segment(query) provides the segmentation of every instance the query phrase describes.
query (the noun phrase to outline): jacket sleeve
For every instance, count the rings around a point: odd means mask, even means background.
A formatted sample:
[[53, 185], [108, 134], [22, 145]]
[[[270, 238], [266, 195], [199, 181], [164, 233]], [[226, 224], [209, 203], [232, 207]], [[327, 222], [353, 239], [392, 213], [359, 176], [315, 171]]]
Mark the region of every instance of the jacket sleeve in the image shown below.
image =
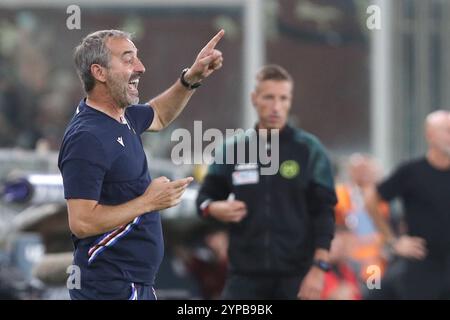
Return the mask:
[[208, 172], [200, 189], [196, 202], [197, 210], [200, 216], [203, 216], [203, 208], [202, 204], [204, 204], [210, 201], [225, 200], [228, 196], [231, 191], [231, 187], [229, 183], [229, 180], [227, 172], [227, 166], [224, 164], [220, 164], [214, 163], [208, 167]]
[[307, 190], [307, 200], [308, 210], [311, 217], [314, 239], [314, 244], [316, 249], [324, 249], [329, 250], [334, 236], [335, 220], [334, 210], [337, 200], [334, 185], [333, 173], [330, 162], [328, 158], [325, 150], [318, 141], [311, 151], [311, 156], [309, 164], [309, 170], [311, 177]]
[[87, 132], [81, 132], [73, 135], [65, 142], [61, 148], [59, 166], [63, 178], [64, 194], [66, 199], [83, 199], [99, 201], [104, 177], [110, 166], [110, 162], [100, 141], [93, 135]]
[[410, 178], [408, 167], [407, 165], [401, 165], [395, 170], [396, 171], [379, 184], [377, 186], [377, 190], [382, 199], [386, 201], [392, 201], [393, 199], [402, 195], [407, 191], [407, 186], [411, 185], [408, 180], [409, 176]]

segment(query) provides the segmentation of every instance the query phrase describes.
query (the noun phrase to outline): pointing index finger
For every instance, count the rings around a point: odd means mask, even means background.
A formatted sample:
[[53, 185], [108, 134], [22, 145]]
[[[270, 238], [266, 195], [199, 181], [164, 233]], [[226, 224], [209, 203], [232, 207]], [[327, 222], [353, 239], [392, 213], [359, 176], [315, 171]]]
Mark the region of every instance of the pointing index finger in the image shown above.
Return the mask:
[[222, 28], [208, 43], [205, 47], [205, 49], [209, 49], [210, 50], [214, 49], [217, 44], [223, 36], [225, 33], [225, 32]]

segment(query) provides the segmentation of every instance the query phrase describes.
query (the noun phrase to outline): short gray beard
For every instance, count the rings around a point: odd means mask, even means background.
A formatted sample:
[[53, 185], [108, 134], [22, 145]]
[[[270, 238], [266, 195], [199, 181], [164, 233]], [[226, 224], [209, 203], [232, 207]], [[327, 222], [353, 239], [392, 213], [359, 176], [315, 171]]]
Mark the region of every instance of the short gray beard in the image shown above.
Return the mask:
[[118, 105], [121, 109], [124, 109], [130, 105], [139, 103], [139, 97], [131, 98], [128, 96], [127, 91], [128, 81], [125, 86], [122, 86], [119, 81], [112, 78], [113, 77], [108, 77], [108, 81], [110, 84], [110, 94], [113, 99]]

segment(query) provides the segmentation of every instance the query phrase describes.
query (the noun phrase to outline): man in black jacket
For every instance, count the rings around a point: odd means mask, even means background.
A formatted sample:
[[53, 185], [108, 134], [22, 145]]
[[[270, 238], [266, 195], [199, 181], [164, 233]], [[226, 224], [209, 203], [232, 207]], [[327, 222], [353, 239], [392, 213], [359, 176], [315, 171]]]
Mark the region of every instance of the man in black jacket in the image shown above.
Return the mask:
[[[229, 272], [223, 295], [223, 299], [319, 299], [323, 285], [324, 273], [329, 268], [328, 259], [328, 252], [334, 232], [334, 208], [336, 201], [332, 172], [329, 160], [322, 145], [316, 137], [302, 130], [287, 125], [287, 120], [292, 101], [293, 81], [288, 72], [279, 66], [271, 65], [262, 68], [257, 75], [256, 87], [251, 98], [260, 119], [256, 127], [258, 146], [270, 150], [272, 160], [277, 156], [280, 165], [274, 174], [264, 174], [263, 169], [268, 165], [258, 156], [256, 163], [246, 158], [243, 164], [238, 161], [222, 163], [216, 160], [210, 167], [197, 199], [199, 213], [206, 218], [212, 218], [228, 224], [230, 233], [229, 254]], [[235, 161], [239, 142], [243, 140], [247, 148], [251, 142], [248, 136], [241, 136], [224, 144], [223, 155], [232, 152]], [[266, 137], [260, 133], [267, 129], [271, 134]], [[270, 138], [279, 131], [278, 139]], [[266, 144], [260, 144], [262, 138]]]

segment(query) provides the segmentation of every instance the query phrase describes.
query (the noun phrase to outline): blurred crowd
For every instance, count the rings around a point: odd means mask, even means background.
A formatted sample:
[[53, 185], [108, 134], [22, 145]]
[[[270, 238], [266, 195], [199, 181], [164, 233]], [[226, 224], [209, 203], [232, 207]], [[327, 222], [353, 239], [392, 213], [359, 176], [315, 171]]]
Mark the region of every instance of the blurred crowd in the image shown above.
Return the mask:
[[17, 17], [14, 24], [7, 19], [2, 19], [2, 25], [0, 35], [2, 42], [0, 49], [0, 146], [27, 149], [46, 149], [57, 150], [64, 131], [64, 125], [73, 113], [69, 102], [79, 93], [78, 81], [69, 63], [65, 69], [54, 64], [53, 60], [57, 53], [52, 50], [57, 46], [51, 43], [54, 41], [52, 32], [47, 33], [37, 32], [39, 20], [34, 16], [24, 12]]

